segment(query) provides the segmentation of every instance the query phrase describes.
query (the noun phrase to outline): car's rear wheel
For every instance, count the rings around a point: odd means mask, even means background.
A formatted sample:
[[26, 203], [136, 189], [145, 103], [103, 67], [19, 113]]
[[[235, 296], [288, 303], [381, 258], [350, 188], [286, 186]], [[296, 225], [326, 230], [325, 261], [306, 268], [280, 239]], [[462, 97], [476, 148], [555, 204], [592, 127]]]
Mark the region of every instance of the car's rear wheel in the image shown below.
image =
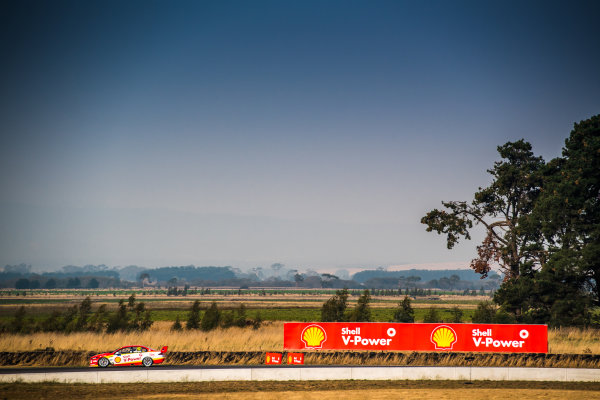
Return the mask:
[[143, 358], [142, 363], [145, 367], [149, 367], [152, 366], [153, 362], [152, 358], [148, 357], [144, 357], [146, 358]]
[[109, 361], [106, 357], [102, 357], [102, 358], [98, 360], [98, 366], [102, 368], [106, 368], [110, 363]]

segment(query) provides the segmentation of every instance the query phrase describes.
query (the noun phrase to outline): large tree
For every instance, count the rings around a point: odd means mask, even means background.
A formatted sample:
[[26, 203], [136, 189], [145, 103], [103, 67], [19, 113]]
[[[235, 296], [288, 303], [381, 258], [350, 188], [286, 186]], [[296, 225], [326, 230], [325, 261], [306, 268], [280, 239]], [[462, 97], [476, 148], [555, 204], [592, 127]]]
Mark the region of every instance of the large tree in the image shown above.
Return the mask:
[[521, 274], [521, 266], [526, 264], [541, 265], [545, 260], [545, 250], [539, 247], [536, 232], [527, 226], [525, 217], [530, 214], [539, 195], [542, 179], [541, 171], [545, 164], [542, 158], [534, 156], [531, 145], [522, 139], [515, 142], [509, 142], [497, 148], [501, 158], [488, 172], [492, 175], [493, 179], [489, 187], [479, 189], [471, 202], [461, 201], [443, 201], [444, 210], [435, 209], [426, 214], [420, 221], [427, 226], [427, 231], [446, 235], [447, 246], [450, 250], [459, 242], [460, 238], [471, 239], [470, 231], [476, 224], [485, 227], [485, 237], [477, 249], [477, 257], [472, 260], [471, 267], [485, 278], [494, 264], [499, 266], [507, 279], [518, 278]]
[[590, 306], [600, 304], [600, 116], [595, 116], [576, 125], [566, 142], [561, 156], [545, 164], [541, 158], [533, 155], [530, 145], [522, 140], [497, 147], [502, 159], [489, 171], [493, 177], [492, 185], [475, 193], [473, 202], [442, 202], [446, 209], [432, 211], [422, 218], [422, 223], [427, 224], [427, 230], [446, 234], [448, 248], [452, 248], [461, 237], [470, 239], [469, 230], [476, 224], [483, 225], [487, 234], [477, 249], [478, 255], [470, 264], [473, 269], [485, 276], [495, 262], [504, 271], [504, 282], [494, 296], [494, 301], [501, 306], [503, 312], [513, 313], [517, 321], [549, 324], [553, 326], [570, 325], [587, 325], [590, 321]]
[[569, 137], [565, 141], [562, 156], [549, 162], [544, 178], [543, 190], [532, 216], [540, 224], [543, 237], [548, 243], [550, 257], [546, 273], [568, 278], [573, 285], [583, 285], [582, 290], [592, 295], [592, 299], [596, 305], [600, 305], [600, 114], [575, 125]]

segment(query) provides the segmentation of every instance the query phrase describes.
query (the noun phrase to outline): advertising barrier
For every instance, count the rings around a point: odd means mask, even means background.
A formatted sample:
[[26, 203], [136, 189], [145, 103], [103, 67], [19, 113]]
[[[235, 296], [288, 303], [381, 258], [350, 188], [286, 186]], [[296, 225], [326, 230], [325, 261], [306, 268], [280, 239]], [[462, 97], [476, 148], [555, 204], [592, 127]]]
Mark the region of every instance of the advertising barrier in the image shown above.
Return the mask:
[[287, 358], [287, 364], [290, 365], [303, 365], [304, 363], [304, 353], [288, 353]]
[[548, 353], [547, 325], [480, 324], [410, 323], [294, 323], [284, 323], [284, 350], [347, 350], [432, 351], [489, 352], [518, 353]]
[[270, 365], [277, 365], [282, 364], [282, 353], [277, 353], [267, 352], [266, 355], [265, 364]]

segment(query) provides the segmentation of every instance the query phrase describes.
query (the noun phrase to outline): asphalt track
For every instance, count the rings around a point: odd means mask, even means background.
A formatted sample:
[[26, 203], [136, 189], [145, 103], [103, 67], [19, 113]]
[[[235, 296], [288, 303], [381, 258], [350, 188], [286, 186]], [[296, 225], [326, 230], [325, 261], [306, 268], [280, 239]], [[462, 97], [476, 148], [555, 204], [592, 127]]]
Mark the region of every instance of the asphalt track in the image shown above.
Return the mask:
[[478, 380], [503, 381], [600, 382], [600, 369], [570, 368], [481, 367], [381, 366], [266, 366], [184, 366], [159, 365], [148, 368], [140, 367], [79, 368], [0, 368], [0, 382], [8, 383], [13, 382], [116, 383], [149, 382], [191, 382], [214, 381], [306, 381], [329, 380], [455, 380], [474, 381]]

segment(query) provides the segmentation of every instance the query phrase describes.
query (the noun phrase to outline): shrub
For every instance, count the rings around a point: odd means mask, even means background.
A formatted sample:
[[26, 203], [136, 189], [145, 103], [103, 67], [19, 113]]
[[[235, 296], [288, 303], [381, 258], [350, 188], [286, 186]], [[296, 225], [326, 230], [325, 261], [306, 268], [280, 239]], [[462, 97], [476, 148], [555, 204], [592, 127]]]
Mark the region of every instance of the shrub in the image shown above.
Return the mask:
[[186, 322], [186, 329], [199, 329], [200, 327], [200, 301], [196, 300], [193, 304], [192, 306]]
[[411, 305], [411, 301], [409, 297], [405, 295], [405, 297], [399, 304], [394, 314], [393, 321], [396, 322], [410, 323], [414, 323], [414, 311]]
[[354, 322], [371, 322], [371, 311], [369, 305], [371, 298], [370, 294], [368, 289], [365, 289], [362, 295], [359, 297], [357, 305], [352, 311], [348, 320]]
[[348, 292], [348, 288], [343, 288], [345, 289], [336, 291], [336, 295], [329, 299], [322, 305], [321, 314], [321, 322], [343, 322], [345, 319], [345, 313], [347, 306]]
[[239, 306], [241, 307], [236, 311], [236, 315], [235, 319], [234, 324], [239, 327], [243, 327], [246, 326], [247, 322], [246, 315], [246, 308], [244, 304], [243, 303]]
[[183, 327], [180, 321], [179, 316], [177, 316], [176, 319], [171, 328], [171, 331], [182, 331], [183, 329]]
[[463, 312], [458, 306], [454, 306], [451, 310], [450, 312], [451, 314], [451, 318], [450, 322], [455, 323], [460, 323], [464, 322], [462, 320]]
[[102, 304], [91, 317], [88, 327], [88, 330], [96, 332], [101, 332], [105, 329], [107, 316], [106, 304]]
[[478, 306], [473, 315], [472, 320], [473, 323], [493, 323], [496, 312], [494, 306], [490, 302], [484, 301], [486, 302], [479, 302]]
[[218, 327], [220, 322], [221, 316], [220, 312], [217, 307], [216, 302], [213, 301], [210, 307], [204, 314], [202, 318], [200, 326], [203, 331], [209, 331], [214, 329]]
[[118, 310], [110, 319], [106, 331], [108, 333], [113, 333], [119, 331], [127, 331], [129, 327], [129, 321], [127, 309], [122, 298], [119, 302]]
[[424, 323], [435, 323], [442, 322], [438, 311], [436, 307], [431, 307], [425, 315], [424, 318]]
[[253, 329], [259, 329], [262, 324], [263, 320], [260, 314], [261, 313], [257, 313], [255, 318], [252, 322]]
[[234, 325], [234, 317], [232, 312], [224, 312], [222, 313], [221, 314], [220, 321], [220, 325], [224, 328], [228, 328]]
[[516, 323], [516, 319], [513, 314], [510, 313], [505, 310], [501, 309], [499, 309], [496, 313], [494, 317], [494, 322], [500, 324], [512, 324]]

